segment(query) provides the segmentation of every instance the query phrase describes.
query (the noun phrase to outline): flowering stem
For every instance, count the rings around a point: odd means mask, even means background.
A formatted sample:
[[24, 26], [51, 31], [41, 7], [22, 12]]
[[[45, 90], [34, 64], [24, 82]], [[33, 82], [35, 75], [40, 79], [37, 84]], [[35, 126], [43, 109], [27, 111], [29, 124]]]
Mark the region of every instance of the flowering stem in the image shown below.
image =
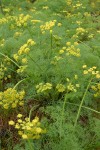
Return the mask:
[[83, 103], [88, 90], [92, 80], [92, 78], [91, 78], [88, 84], [82, 99], [80, 104], [79, 107], [75, 121], [74, 126], [75, 127], [76, 127], [78, 119], [79, 119], [80, 114]]

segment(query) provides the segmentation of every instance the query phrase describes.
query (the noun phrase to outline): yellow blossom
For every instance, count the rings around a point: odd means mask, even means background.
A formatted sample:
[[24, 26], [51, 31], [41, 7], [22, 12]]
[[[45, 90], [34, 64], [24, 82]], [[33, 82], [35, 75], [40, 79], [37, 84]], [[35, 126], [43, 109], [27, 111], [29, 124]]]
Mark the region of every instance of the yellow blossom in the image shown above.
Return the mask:
[[22, 117], [22, 114], [18, 114], [17, 117], [20, 118]]
[[40, 125], [39, 119], [40, 118], [36, 117], [31, 121], [30, 122], [30, 118], [27, 117], [23, 119], [20, 118], [24, 115], [21, 114], [18, 114], [17, 116], [17, 120], [15, 124], [14, 121], [11, 120], [9, 124], [9, 125], [13, 125], [15, 128], [16, 129], [18, 130], [18, 134], [24, 139], [35, 139], [40, 138], [40, 134], [46, 133], [46, 130], [41, 128], [41, 123]]
[[12, 119], [10, 122], [9, 120], [9, 125], [14, 125], [15, 123]]
[[66, 88], [65, 87], [63, 84], [57, 84], [56, 88], [58, 91], [59, 92], [64, 92]]
[[26, 64], [28, 62], [27, 59], [28, 58], [23, 58], [22, 61], [23, 64]]

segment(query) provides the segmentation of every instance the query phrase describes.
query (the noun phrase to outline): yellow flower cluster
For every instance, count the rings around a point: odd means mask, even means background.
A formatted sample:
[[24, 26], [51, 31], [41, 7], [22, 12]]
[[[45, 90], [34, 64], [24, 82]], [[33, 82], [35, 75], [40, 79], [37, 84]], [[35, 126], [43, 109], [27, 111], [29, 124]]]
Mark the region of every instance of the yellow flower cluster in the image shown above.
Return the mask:
[[5, 42], [5, 39], [1, 39], [3, 40], [0, 40], [0, 46], [3, 47]]
[[15, 20], [16, 21], [16, 25], [19, 27], [23, 27], [22, 26], [26, 27], [27, 25], [28, 20], [32, 17], [29, 15], [20, 14]]
[[56, 20], [51, 21], [45, 23], [45, 24], [40, 26], [41, 32], [44, 33], [45, 33], [46, 30], [51, 30], [54, 25], [55, 27]]
[[83, 74], [86, 74], [84, 75], [88, 74], [93, 75], [98, 79], [100, 79], [100, 71], [95, 70], [98, 68], [95, 66], [94, 66], [88, 69], [87, 66], [88, 65], [83, 65], [82, 69], [83, 68], [84, 69]]
[[42, 9], [46, 9], [46, 10], [50, 7], [47, 6], [43, 6]]
[[70, 42], [67, 42], [66, 45], [68, 46], [66, 50], [67, 51], [67, 55], [72, 55], [78, 57], [80, 57], [80, 50], [81, 49], [77, 48], [78, 44], [77, 42], [74, 42], [73, 46]]
[[27, 44], [26, 42], [23, 46], [22, 45], [18, 51], [18, 55], [26, 54], [29, 53], [30, 49], [29, 50], [29, 46], [31, 46], [35, 45], [35, 42], [31, 39], [30, 38], [27, 42]]
[[23, 34], [20, 32], [15, 32], [14, 36], [15, 38], [21, 36]]
[[0, 80], [6, 80], [11, 78], [10, 72], [8, 72], [8, 68], [10, 64], [11, 66], [11, 62], [9, 58], [7, 57], [3, 58], [5, 57], [1, 58], [0, 59], [1, 59], [0, 70]]
[[76, 15], [74, 14], [78, 11], [75, 11], [81, 8], [83, 8], [83, 7], [82, 3], [78, 0], [75, 1], [71, 0], [66, 0], [67, 6], [67, 12], [66, 10], [67, 14], [67, 18], [74, 16]]
[[[67, 83], [68, 81], [67, 90], [70, 91], [77, 92], [77, 88], [81, 87], [80, 86], [78, 83], [74, 84], [73, 85], [69, 78], [66, 78]], [[76, 73], [74, 76], [75, 81], [76, 80], [78, 80], [78, 75]]]
[[95, 92], [94, 97], [100, 97], [100, 83], [99, 83], [96, 85], [91, 86], [91, 87], [96, 93]]
[[5, 18], [1, 18], [0, 20], [0, 24], [3, 24], [8, 22], [9, 21]]
[[15, 16], [11, 16], [7, 15], [7, 16], [2, 17], [4, 18], [0, 18], [0, 24], [5, 24], [9, 22], [10, 21], [14, 20], [15, 18]]
[[78, 3], [80, 2], [77, 3], [72, 7], [77, 9], [80, 8], [82, 5], [82, 3]]
[[28, 65], [23, 65], [25, 66], [20, 66], [18, 70], [17, 68], [17, 73], [22, 73], [26, 70], [27, 66]]
[[58, 91], [59, 92], [64, 92], [66, 88], [63, 84], [57, 84], [56, 88]]
[[72, 55], [78, 57], [80, 57], [80, 50], [81, 49], [77, 48], [78, 44], [79, 43], [75, 42], [74, 43], [72, 46], [71, 42], [66, 42], [67, 47], [63, 47], [60, 51], [59, 49], [59, 54], [63, 54], [64, 53], [65, 54], [66, 52], [66, 55]]
[[76, 21], [77, 24], [80, 25], [83, 23], [80, 21]]
[[94, 37], [94, 34], [90, 34], [89, 36], [88, 34], [88, 38], [90, 38], [90, 39]]
[[11, 125], [15, 127], [18, 131], [18, 134], [24, 139], [39, 139], [41, 134], [46, 133], [46, 130], [45, 130], [40, 127], [41, 123], [40, 125], [39, 119], [40, 118], [36, 117], [31, 121], [30, 122], [30, 118], [28, 118], [22, 119], [23, 115], [22, 114], [18, 114], [17, 117], [17, 122], [16, 124], [13, 120], [9, 121], [9, 125]]
[[72, 4], [72, 0], [67, 0], [67, 5], [71, 5]]
[[44, 83], [46, 84], [41, 83], [37, 85], [36, 84], [37, 93], [41, 93], [48, 90], [52, 89], [52, 84], [50, 83]]
[[80, 27], [76, 29], [76, 35], [78, 36], [79, 35], [83, 35], [89, 32], [85, 29], [81, 27]]
[[51, 64], [56, 65], [59, 60], [64, 59], [60, 56], [54, 56], [53, 61], [52, 59]]
[[77, 92], [77, 88], [81, 87], [79, 85], [79, 84], [74, 85], [71, 83], [70, 82], [67, 86], [68, 91], [70, 91]]
[[7, 69], [1, 62], [0, 69], [0, 80], [2, 80], [4, 78], [5, 72]]
[[22, 106], [23, 106], [24, 102], [23, 99], [25, 95], [25, 92], [23, 91], [18, 92], [13, 88], [9, 88], [3, 92], [0, 92], [0, 107], [1, 105], [4, 109], [15, 108], [19, 105]]
[[84, 15], [86, 17], [90, 17], [92, 15], [88, 12], [85, 12]]
[[27, 54], [28, 54], [30, 50], [30, 46], [35, 45], [35, 42], [31, 39], [30, 38], [27, 42], [27, 44], [26, 42], [23, 46], [22, 45], [18, 51], [18, 53], [15, 53], [13, 56], [14, 60], [17, 61], [22, 61], [20, 62], [25, 65], [22, 66], [20, 66], [20, 67], [17, 71], [18, 73], [22, 72], [21, 73], [27, 68], [27, 65], [24, 64], [27, 64], [28, 62], [27, 58]]
[[[78, 90], [76, 89], [80, 87], [80, 85], [79, 84], [75, 84], [75, 85], [71, 83], [70, 79], [68, 78], [66, 78], [66, 81], [69, 82], [65, 85], [61, 84], [57, 84], [56, 88], [58, 91], [58, 92], [71, 91], [76, 92]], [[77, 80], [78, 78], [77, 74], [76, 76], [75, 74], [74, 79]]]
[[10, 12], [10, 8], [7, 8], [3, 9], [4, 12], [9, 13]]

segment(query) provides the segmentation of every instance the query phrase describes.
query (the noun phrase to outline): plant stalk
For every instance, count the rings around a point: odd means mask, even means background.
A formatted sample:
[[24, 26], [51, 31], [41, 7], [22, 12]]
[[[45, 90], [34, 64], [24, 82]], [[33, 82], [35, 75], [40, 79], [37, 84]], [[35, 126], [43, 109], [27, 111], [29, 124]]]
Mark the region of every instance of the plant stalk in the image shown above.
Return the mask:
[[82, 99], [80, 104], [79, 107], [75, 121], [74, 125], [74, 129], [76, 127], [78, 119], [79, 119], [80, 114], [83, 103], [88, 90], [92, 80], [92, 78], [91, 78], [88, 84]]

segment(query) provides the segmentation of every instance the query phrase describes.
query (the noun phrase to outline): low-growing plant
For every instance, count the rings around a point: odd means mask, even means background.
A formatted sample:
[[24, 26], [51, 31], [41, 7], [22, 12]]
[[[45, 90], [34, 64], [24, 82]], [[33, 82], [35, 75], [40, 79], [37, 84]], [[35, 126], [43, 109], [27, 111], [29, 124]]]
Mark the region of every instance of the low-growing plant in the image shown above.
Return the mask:
[[98, 150], [100, 146], [99, 141], [100, 135], [99, 131], [100, 119], [99, 105], [100, 93], [100, 62], [99, 39], [99, 35], [100, 33], [98, 24], [99, 20], [98, 13], [98, 0], [94, 4], [94, 1], [87, 0], [81, 1], [83, 0], [58, 0], [53, 1], [47, 0], [38, 0], [33, 3], [31, 1], [23, 0], [7, 1], [3, 0], [1, 9], [3, 13], [0, 16], [0, 149], [11, 150], [42, 150]]

